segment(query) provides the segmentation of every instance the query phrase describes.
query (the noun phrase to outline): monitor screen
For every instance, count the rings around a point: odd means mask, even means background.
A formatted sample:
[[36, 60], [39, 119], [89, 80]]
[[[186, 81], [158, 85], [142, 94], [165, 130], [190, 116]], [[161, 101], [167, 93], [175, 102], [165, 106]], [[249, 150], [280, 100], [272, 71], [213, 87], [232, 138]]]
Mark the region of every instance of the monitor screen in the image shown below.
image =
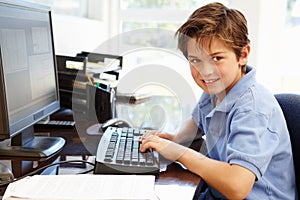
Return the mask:
[[0, 1], [0, 53], [1, 57], [0, 70], [0, 79], [1, 83], [0, 92], [0, 119], [0, 140], [11, 139], [22, 133], [37, 122], [55, 112], [60, 108], [59, 102], [56, 66], [52, 28], [51, 15], [49, 7], [18, 1]]

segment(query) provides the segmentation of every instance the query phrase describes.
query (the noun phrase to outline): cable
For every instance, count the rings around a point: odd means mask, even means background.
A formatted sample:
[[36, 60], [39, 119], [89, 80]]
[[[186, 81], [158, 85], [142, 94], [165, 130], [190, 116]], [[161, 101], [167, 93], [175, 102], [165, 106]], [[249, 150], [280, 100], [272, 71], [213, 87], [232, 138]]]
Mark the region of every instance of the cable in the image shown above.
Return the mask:
[[[91, 162], [83, 160], [69, 160], [65, 161], [62, 161], [50, 164], [37, 169], [33, 171], [11, 181], [8, 181], [0, 183], [0, 187], [5, 186], [9, 184], [22, 179], [28, 176], [32, 176], [39, 173], [41, 171], [47, 168], [52, 166], [64, 164], [69, 163], [78, 162], [76, 163], [80, 162], [88, 164], [93, 166], [94, 168], [95, 166], [95, 164]], [[93, 168], [84, 172], [79, 173], [79, 174], [88, 173], [94, 170]]]
[[93, 171], [94, 169], [93, 168], [91, 169], [83, 172], [77, 173], [80, 174], [87, 174]]

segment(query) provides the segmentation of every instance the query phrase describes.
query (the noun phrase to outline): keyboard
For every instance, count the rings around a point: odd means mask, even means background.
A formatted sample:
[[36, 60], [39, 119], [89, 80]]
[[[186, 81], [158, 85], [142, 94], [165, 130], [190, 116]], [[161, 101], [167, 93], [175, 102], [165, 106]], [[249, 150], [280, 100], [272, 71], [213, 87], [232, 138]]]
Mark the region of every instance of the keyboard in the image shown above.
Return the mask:
[[54, 120], [50, 120], [45, 122], [43, 121], [36, 123], [35, 127], [40, 128], [73, 128], [75, 126], [75, 122], [73, 121]]
[[146, 132], [146, 130], [134, 128], [129, 128], [125, 127], [121, 128], [113, 127], [108, 127], [101, 137], [97, 150], [95, 163], [94, 174], [138, 174], [153, 175], [157, 176], [159, 172], [160, 166], [159, 154], [155, 151], [140, 152], [140, 144], [139, 140], [142, 135]]

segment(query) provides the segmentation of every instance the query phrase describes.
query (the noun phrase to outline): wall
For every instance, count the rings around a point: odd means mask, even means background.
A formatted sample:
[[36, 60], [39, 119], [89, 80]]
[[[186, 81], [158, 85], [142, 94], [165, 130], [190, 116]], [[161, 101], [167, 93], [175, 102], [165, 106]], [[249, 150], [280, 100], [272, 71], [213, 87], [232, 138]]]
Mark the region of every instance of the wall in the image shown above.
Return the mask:
[[104, 41], [108, 39], [107, 31], [105, 31], [107, 27], [105, 23], [98, 20], [94, 20], [83, 18], [68, 16], [53, 14], [53, 29], [55, 46], [56, 54], [73, 56], [77, 53], [83, 51], [92, 51]]
[[282, 75], [280, 72], [282, 67], [280, 61], [281, 56], [282, 58], [281, 45], [283, 37], [283, 32], [285, 24], [286, 4], [286, 0], [277, 0], [275, 4], [273, 0], [242, 0], [244, 1], [236, 0], [231, 0], [231, 6], [236, 8], [242, 11], [245, 15], [248, 21], [249, 30], [249, 34], [251, 42], [251, 48], [252, 46], [250, 57], [249, 64], [257, 68], [257, 79], [261, 82], [274, 92], [281, 91], [282, 85], [281, 79]]

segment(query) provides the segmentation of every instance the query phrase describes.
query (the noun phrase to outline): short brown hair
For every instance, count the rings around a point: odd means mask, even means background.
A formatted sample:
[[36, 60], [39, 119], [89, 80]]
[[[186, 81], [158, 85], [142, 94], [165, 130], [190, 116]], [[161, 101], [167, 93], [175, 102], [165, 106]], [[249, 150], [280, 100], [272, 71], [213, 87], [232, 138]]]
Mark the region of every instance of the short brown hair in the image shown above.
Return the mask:
[[233, 49], [238, 60], [241, 56], [242, 48], [249, 44], [248, 34], [247, 21], [244, 16], [240, 11], [234, 9], [230, 9], [220, 3], [211, 3], [206, 5], [195, 10], [185, 23], [177, 30], [176, 35], [178, 38], [178, 47], [186, 57], [188, 56], [187, 47], [187, 42], [192, 38], [196, 40], [202, 46], [204, 38], [210, 41], [214, 38], [217, 38], [224, 42], [226, 46]]

